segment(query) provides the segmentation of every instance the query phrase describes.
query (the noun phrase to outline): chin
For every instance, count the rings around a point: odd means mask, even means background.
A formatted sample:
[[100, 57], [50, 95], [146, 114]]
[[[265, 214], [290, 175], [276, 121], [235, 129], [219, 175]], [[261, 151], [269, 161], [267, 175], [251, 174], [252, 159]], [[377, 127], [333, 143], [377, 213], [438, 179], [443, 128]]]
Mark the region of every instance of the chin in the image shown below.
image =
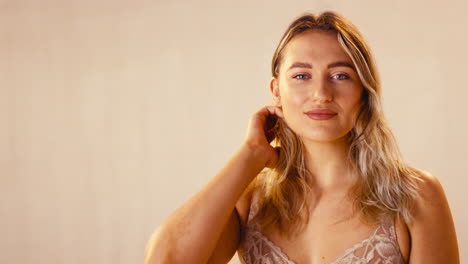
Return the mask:
[[349, 131], [328, 131], [323, 130], [319, 131], [309, 131], [299, 134], [299, 138], [300, 137], [302, 141], [307, 142], [326, 143], [330, 143], [344, 140]]
[[287, 122], [290, 120], [286, 120], [287, 126], [304, 142], [319, 142], [323, 143], [340, 141], [346, 138], [346, 136], [352, 129], [352, 127], [345, 126], [344, 128], [342, 124], [335, 123], [313, 124], [308, 123], [301, 120], [294, 120], [291, 122]]
[[337, 138], [333, 137], [301, 137], [302, 141], [305, 142], [322, 143], [332, 143], [340, 141], [341, 141], [345, 138], [341, 137]]

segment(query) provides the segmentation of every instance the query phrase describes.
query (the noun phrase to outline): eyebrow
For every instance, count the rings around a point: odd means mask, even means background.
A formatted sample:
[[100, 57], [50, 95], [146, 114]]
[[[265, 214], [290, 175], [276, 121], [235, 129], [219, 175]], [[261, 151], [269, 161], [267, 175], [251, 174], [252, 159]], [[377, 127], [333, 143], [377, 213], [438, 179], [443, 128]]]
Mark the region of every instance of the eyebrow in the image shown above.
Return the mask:
[[[356, 71], [355, 66], [347, 62], [341, 61], [337, 61], [339, 62], [330, 63], [327, 67], [327, 68], [340, 67], [348, 67]], [[298, 62], [294, 62], [288, 69], [288, 71], [294, 68], [312, 68], [312, 65], [308, 63]]]

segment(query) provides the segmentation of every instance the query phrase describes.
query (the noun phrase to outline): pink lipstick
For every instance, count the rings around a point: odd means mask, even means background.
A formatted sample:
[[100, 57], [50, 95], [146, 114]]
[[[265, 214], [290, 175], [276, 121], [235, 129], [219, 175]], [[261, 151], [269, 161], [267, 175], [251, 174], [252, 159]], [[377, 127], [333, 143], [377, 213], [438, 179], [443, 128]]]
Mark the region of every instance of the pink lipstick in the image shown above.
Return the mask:
[[308, 117], [314, 120], [327, 120], [332, 118], [337, 115], [337, 113], [329, 109], [315, 109], [305, 113]]

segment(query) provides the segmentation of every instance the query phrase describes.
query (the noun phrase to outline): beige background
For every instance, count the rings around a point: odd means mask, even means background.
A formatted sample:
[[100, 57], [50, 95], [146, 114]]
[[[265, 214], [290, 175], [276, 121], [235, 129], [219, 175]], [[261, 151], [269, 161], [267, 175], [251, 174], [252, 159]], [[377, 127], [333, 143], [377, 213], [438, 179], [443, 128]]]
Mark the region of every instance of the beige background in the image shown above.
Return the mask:
[[68, 1], [0, 0], [0, 259], [0, 263], [129, 263], [141, 263], [145, 244], [152, 231], [161, 221], [205, 184], [227, 161], [242, 141], [250, 114], [271, 100], [268, 90], [270, 60], [277, 43], [289, 22], [303, 12], [333, 9], [346, 16], [358, 26], [373, 49], [383, 81], [385, 111], [407, 161], [438, 176], [446, 190], [456, 225], [462, 260], [468, 260], [468, 206], [465, 200], [468, 180], [468, 124], [466, 120], [468, 96], [467, 52], [468, 40], [466, 5], [455, 1], [284, 1], [178, 1], [92, 0]]

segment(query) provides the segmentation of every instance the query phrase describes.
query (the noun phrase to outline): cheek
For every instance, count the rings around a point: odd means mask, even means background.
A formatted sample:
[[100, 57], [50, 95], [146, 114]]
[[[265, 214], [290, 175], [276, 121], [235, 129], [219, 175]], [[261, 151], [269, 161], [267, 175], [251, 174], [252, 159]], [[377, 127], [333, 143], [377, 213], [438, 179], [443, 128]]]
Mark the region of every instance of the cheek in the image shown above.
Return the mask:
[[363, 88], [354, 87], [350, 86], [352, 87], [347, 87], [344, 89], [342, 89], [341, 97], [343, 101], [348, 102], [348, 109], [352, 109], [359, 108], [361, 101], [363, 90]]
[[361, 96], [354, 96], [351, 102], [354, 102], [348, 106], [348, 108], [349, 116], [355, 121], [360, 110], [362, 106], [361, 104], [362, 104], [361, 100]]
[[281, 93], [282, 101], [283, 104], [294, 106], [298, 106], [302, 105], [306, 100], [307, 102], [308, 93], [307, 89], [299, 87], [287, 87], [287, 86], [283, 88]]

